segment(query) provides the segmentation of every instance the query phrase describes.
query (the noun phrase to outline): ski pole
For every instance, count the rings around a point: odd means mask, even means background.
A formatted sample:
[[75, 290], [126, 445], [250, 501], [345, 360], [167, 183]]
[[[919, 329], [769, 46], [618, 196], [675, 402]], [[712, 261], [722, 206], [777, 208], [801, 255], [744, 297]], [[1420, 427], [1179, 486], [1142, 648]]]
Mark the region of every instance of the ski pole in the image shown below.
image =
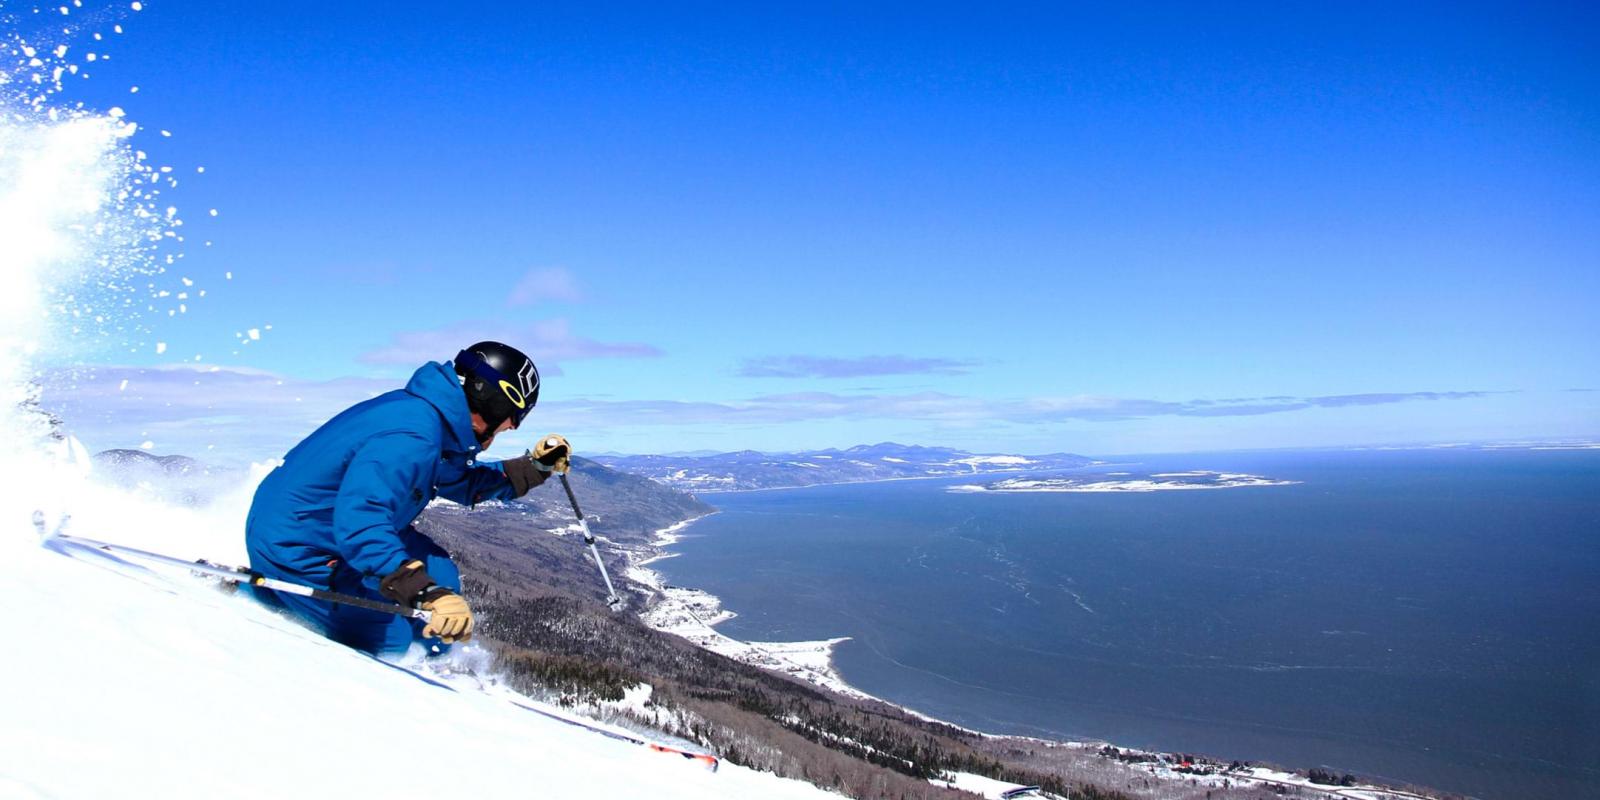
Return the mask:
[[589, 528], [587, 521], [582, 513], [565, 472], [560, 472], [558, 476], [581, 527], [585, 543], [588, 545], [608, 591], [607, 604], [613, 611], [621, 611], [624, 606], [624, 602], [617, 594], [596, 546], [596, 540]]
[[431, 617], [431, 612], [320, 589], [288, 581], [268, 577], [244, 567], [232, 567], [213, 564], [204, 560], [190, 561], [139, 549], [57, 532], [47, 533], [42, 515], [35, 515], [34, 521], [47, 545], [52, 541], [60, 541], [78, 546], [142, 559], [188, 569], [194, 572], [216, 577], [228, 582], [259, 586], [281, 592], [309, 597], [314, 599], [428, 621]]

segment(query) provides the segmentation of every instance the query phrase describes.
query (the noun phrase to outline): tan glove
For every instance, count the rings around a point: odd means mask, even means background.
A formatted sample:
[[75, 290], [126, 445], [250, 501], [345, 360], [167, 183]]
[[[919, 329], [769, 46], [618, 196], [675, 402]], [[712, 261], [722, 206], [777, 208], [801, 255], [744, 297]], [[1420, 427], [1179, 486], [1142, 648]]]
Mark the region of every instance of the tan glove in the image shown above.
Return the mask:
[[548, 472], [567, 473], [570, 467], [570, 458], [571, 448], [565, 437], [552, 433], [540, 439], [533, 448], [532, 454], [540, 469]]
[[446, 644], [469, 641], [476, 621], [468, 604], [462, 596], [449, 590], [439, 587], [423, 599], [418, 607], [431, 613], [431, 618], [421, 632], [424, 638], [438, 637]]
[[379, 589], [380, 593], [402, 605], [430, 611], [431, 617], [421, 633], [426, 638], [439, 637], [447, 644], [470, 639], [475, 622], [473, 615], [465, 599], [452, 590], [436, 585], [425, 569], [422, 560], [412, 560], [380, 580]]

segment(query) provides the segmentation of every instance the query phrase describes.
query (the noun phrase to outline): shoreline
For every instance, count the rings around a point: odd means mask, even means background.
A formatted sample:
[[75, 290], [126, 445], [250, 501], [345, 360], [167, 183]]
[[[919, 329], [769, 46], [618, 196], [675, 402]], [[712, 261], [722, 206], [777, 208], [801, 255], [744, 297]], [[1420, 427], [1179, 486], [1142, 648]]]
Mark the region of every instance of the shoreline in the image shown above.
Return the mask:
[[714, 626], [735, 618], [737, 614], [722, 607], [720, 598], [703, 590], [669, 586], [661, 574], [647, 565], [677, 556], [662, 549], [681, 540], [681, 532], [695, 522], [720, 512], [715, 511], [658, 529], [648, 545], [649, 552], [622, 551], [629, 562], [623, 577], [655, 594], [658, 600], [638, 616], [650, 628], [681, 637], [702, 648], [754, 666], [783, 673], [807, 683], [834, 691], [852, 698], [888, 702], [854, 688], [841, 677], [832, 664], [832, 649], [852, 637], [800, 642], [746, 642], [734, 639], [715, 630]]
[[[713, 627], [738, 615], [722, 607], [720, 598], [704, 590], [667, 585], [661, 573], [647, 565], [680, 555], [663, 550], [683, 539], [683, 531], [696, 522], [722, 512], [714, 511], [657, 530], [644, 549], [618, 549], [629, 563], [622, 576], [655, 595], [657, 601], [638, 616], [649, 628], [684, 638], [700, 648], [767, 670], [782, 673], [801, 681], [855, 699], [885, 704], [915, 718], [947, 726], [980, 738], [1034, 742], [1044, 746], [1084, 750], [1114, 748], [1124, 753], [1141, 753], [1157, 759], [1134, 767], [1141, 773], [1159, 781], [1242, 788], [1245, 784], [1305, 790], [1347, 800], [1381, 800], [1386, 797], [1407, 800], [1431, 800], [1431, 796], [1365, 782], [1350, 786], [1330, 786], [1312, 783], [1306, 777], [1279, 769], [1252, 766], [1200, 775], [1163, 760], [1171, 753], [1122, 747], [1101, 739], [1074, 740], [991, 733], [952, 723], [863, 691], [848, 683], [833, 665], [833, 650], [840, 644], [853, 638], [849, 636], [803, 642], [746, 642], [724, 635]], [[927, 478], [899, 478], [885, 480], [915, 480]]]

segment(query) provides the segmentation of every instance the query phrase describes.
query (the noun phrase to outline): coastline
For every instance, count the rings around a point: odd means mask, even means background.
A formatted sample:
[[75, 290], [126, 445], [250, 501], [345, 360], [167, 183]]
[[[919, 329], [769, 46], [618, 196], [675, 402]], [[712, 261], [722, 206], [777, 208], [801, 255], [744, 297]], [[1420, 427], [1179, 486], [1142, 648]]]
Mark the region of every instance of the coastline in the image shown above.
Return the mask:
[[736, 614], [723, 608], [719, 598], [703, 590], [669, 586], [659, 572], [651, 569], [647, 565], [678, 555], [661, 551], [681, 539], [681, 532], [696, 521], [720, 512], [711, 513], [679, 522], [657, 531], [648, 546], [651, 552], [623, 551], [629, 563], [623, 577], [654, 593], [659, 600], [639, 615], [642, 622], [653, 629], [679, 636], [704, 649], [765, 669], [781, 672], [800, 680], [854, 698], [888, 703], [847, 684], [831, 663], [833, 648], [851, 637], [803, 642], [745, 642], [731, 638], [715, 630], [714, 626], [734, 618]]
[[[987, 733], [943, 720], [862, 691], [847, 682], [833, 665], [833, 649], [852, 636], [801, 642], [744, 642], [720, 633], [713, 627], [738, 615], [723, 608], [719, 598], [705, 590], [670, 586], [661, 574], [647, 565], [679, 555], [664, 550], [682, 539], [684, 531], [695, 522], [721, 512], [715, 511], [658, 529], [645, 549], [618, 549], [629, 563], [623, 577], [655, 595], [657, 601], [638, 616], [650, 628], [684, 638], [697, 646], [747, 664], [780, 673], [851, 698], [885, 704], [918, 719], [947, 726], [984, 739], [1024, 741], [1047, 747], [1087, 751], [1114, 748], [1124, 754], [1144, 754], [1152, 759], [1126, 765], [1155, 780], [1221, 788], [1253, 786], [1309, 791], [1344, 800], [1431, 800], [1431, 796], [1364, 782], [1349, 786], [1331, 786], [1312, 783], [1307, 777], [1280, 769], [1250, 766], [1205, 774], [1179, 763], [1173, 754], [1118, 746], [1103, 740], [1056, 740], [1020, 735]], [[887, 480], [916, 480], [925, 478], [899, 478]]]

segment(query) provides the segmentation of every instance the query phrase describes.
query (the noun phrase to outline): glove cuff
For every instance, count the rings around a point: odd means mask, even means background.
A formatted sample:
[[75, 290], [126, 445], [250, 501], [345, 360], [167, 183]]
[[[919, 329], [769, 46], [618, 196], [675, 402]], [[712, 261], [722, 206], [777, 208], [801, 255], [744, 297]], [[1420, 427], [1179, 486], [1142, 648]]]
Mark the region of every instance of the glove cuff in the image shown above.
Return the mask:
[[430, 591], [438, 588], [431, 577], [424, 568], [422, 562], [418, 560], [403, 565], [397, 570], [383, 577], [378, 584], [380, 594], [404, 606], [415, 607], [422, 602]]
[[502, 470], [512, 485], [517, 497], [525, 495], [530, 489], [542, 484], [548, 477], [548, 468], [541, 466], [532, 456], [530, 452], [522, 456], [506, 460], [502, 463]]

